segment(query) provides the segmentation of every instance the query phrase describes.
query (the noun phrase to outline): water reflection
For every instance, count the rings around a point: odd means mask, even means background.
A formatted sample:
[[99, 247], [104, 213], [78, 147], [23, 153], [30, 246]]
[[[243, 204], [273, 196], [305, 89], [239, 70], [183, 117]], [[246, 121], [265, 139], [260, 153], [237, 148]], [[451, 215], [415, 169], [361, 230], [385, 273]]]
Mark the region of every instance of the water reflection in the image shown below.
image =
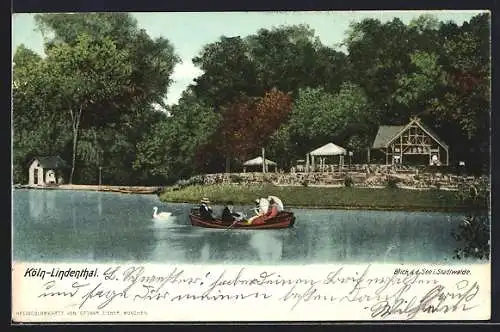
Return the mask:
[[283, 240], [284, 232], [270, 230], [265, 232], [259, 231], [253, 231], [250, 237], [249, 244], [256, 253], [260, 261], [265, 262], [277, 262], [281, 260], [283, 249]]
[[100, 191], [97, 195], [97, 201], [98, 215], [101, 216], [102, 216], [102, 194]]
[[200, 251], [200, 254], [199, 259], [200, 257], [202, 261], [209, 261], [210, 257], [210, 245], [206, 242], [205, 241]]
[[53, 194], [48, 193], [50, 192], [45, 192], [44, 198], [45, 204], [45, 210], [44, 212], [49, 215], [52, 215], [57, 213], [56, 200], [56, 196]]
[[31, 190], [26, 192], [28, 192], [28, 201], [30, 216], [31, 219], [36, 222], [40, 222], [42, 220], [42, 216], [44, 211], [44, 203], [45, 201], [43, 195], [33, 190]]
[[169, 260], [178, 261], [182, 261], [186, 259], [186, 251], [183, 245], [184, 239], [180, 235], [182, 232], [182, 228], [187, 227], [176, 222], [177, 216], [173, 216], [166, 220], [155, 221], [149, 226], [152, 232], [154, 240], [153, 245], [153, 251], [148, 255], [152, 258], [157, 257], [164, 257]]
[[[421, 261], [442, 262], [452, 257], [456, 244], [451, 234], [462, 218], [457, 214], [358, 211], [295, 210], [297, 222], [294, 228], [282, 230], [219, 230], [205, 229], [191, 226], [187, 215], [191, 206], [187, 204], [164, 204], [155, 195], [127, 195], [99, 192], [81, 192], [50, 190], [14, 190], [13, 253], [16, 259], [48, 261], [53, 260], [110, 262], [115, 261], [212, 263], [246, 262], [251, 263], [275, 263], [279, 262], [300, 263], [353, 262], [410, 262]], [[158, 206], [160, 210], [172, 213], [172, 218], [165, 221], [152, 220], [152, 206]], [[214, 207], [218, 212], [222, 207]], [[243, 211], [246, 207], [237, 207]]]

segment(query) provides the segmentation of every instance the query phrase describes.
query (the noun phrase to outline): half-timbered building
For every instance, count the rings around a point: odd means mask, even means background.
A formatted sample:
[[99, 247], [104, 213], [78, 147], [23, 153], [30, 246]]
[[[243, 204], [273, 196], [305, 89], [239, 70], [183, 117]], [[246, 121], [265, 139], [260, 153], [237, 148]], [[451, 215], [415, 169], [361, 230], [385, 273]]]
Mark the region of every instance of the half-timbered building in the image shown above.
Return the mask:
[[385, 165], [395, 164], [447, 166], [449, 163], [449, 147], [435, 132], [425, 125], [417, 118], [413, 118], [407, 125], [399, 126], [380, 126], [374, 141], [372, 148], [381, 151], [385, 156]]

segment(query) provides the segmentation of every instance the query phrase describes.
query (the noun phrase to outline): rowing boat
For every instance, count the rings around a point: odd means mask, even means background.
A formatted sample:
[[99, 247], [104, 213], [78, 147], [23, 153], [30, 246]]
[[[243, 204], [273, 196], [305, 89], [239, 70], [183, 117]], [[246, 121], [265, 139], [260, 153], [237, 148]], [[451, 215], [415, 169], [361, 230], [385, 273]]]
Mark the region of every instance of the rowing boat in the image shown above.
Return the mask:
[[192, 209], [189, 215], [190, 221], [193, 226], [208, 228], [223, 229], [279, 229], [288, 228], [293, 226], [295, 222], [295, 217], [293, 213], [289, 211], [284, 211], [280, 212], [277, 216], [268, 220], [263, 224], [248, 224], [244, 221], [234, 223], [230, 221], [224, 221], [220, 219], [210, 220], [205, 220], [201, 218], [198, 212], [198, 209]]

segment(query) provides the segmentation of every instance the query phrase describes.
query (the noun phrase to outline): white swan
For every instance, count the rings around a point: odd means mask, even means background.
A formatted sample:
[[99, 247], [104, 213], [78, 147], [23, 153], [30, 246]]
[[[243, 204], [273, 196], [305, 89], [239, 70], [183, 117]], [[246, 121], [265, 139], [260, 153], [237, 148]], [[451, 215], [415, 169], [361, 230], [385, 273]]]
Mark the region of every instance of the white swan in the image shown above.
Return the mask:
[[162, 212], [158, 213], [158, 209], [155, 205], [155, 207], [153, 207], [153, 218], [156, 219], [167, 219], [172, 216], [170, 212]]

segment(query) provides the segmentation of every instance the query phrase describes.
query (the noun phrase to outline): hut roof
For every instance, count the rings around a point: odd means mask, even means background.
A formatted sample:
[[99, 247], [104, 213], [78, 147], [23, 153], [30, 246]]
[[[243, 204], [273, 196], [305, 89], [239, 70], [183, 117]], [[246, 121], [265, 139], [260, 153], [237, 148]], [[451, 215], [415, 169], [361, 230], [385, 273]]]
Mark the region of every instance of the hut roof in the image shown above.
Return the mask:
[[376, 149], [382, 148], [386, 146], [396, 135], [402, 131], [405, 126], [397, 126], [381, 125], [379, 128], [373, 144], [373, 148]]
[[372, 148], [377, 149], [383, 148], [385, 147], [402, 134], [413, 124], [417, 125], [433, 139], [444, 148], [447, 149], [449, 148], [447, 144], [437, 136], [435, 132], [425, 125], [417, 118], [410, 120], [409, 124], [401, 126], [390, 126], [384, 125], [380, 126], [374, 141]]
[[324, 156], [333, 155], [337, 155], [346, 154], [346, 150], [344, 148], [337, 145], [333, 143], [329, 143], [327, 144], [322, 146], [310, 152], [310, 155]]
[[59, 156], [36, 156], [29, 162], [31, 163], [35, 160], [36, 160], [40, 163], [40, 167], [44, 168], [48, 168], [55, 169], [64, 168], [68, 167], [65, 161]]
[[[247, 161], [242, 164], [245, 166], [253, 166], [262, 165], [263, 163], [262, 157], [258, 157]], [[276, 163], [270, 160], [266, 159], [265, 160], [266, 164], [269, 165], [276, 165]]]

